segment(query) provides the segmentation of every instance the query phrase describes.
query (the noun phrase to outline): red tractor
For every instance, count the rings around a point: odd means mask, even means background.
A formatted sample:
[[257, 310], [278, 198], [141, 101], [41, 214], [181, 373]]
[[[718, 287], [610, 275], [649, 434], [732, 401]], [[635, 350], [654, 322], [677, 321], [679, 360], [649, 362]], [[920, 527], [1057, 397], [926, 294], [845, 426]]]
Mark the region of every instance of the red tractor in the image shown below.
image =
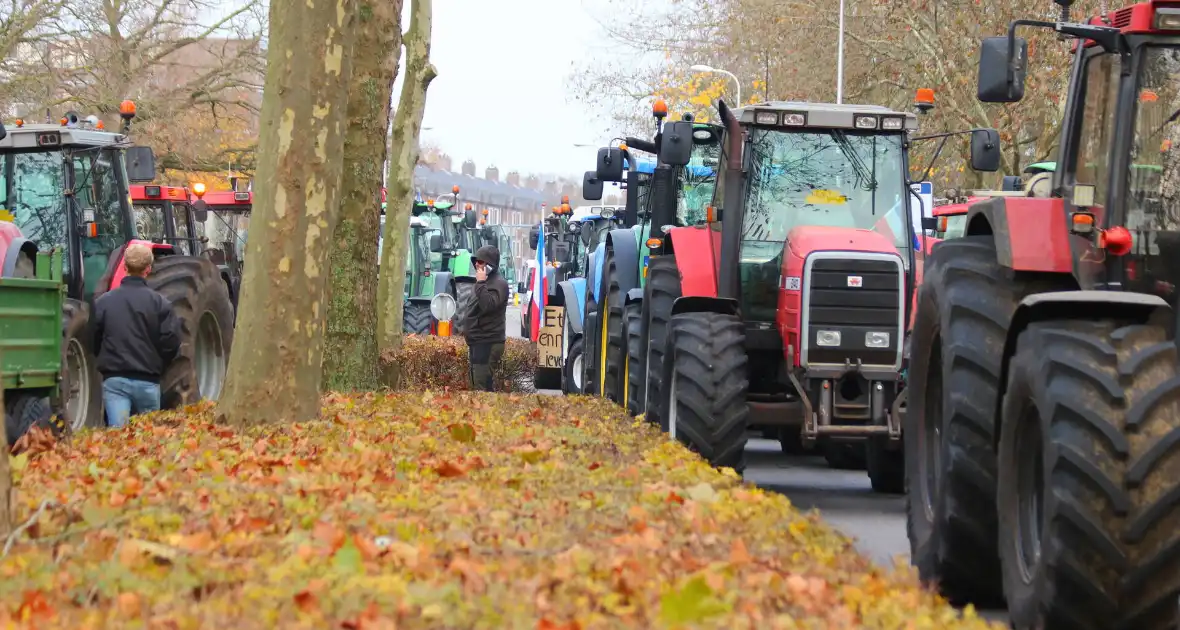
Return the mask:
[[977, 94], [982, 102], [1017, 103], [1023, 96], [1029, 44], [1015, 35], [1017, 27], [1045, 28], [1074, 43], [1055, 170], [1039, 196], [995, 196], [970, 205], [963, 237], [940, 243], [928, 259], [913, 331], [906, 432], [908, 529], [914, 563], [923, 579], [935, 584], [951, 601], [991, 605], [1006, 601], [1015, 628], [1088, 630], [1176, 628], [1180, 578], [1180, 370], [1176, 342], [1176, 284], [1180, 282], [1180, 147], [1180, 2], [1146, 1], [1078, 23], [1069, 20], [1069, 0], [1057, 0], [1063, 14], [1057, 22], [1013, 21], [1008, 34], [982, 41]]
[[120, 107], [125, 123], [122, 134], [106, 131], [96, 116], [84, 120], [71, 111], [56, 124], [27, 124], [19, 119], [0, 135], [0, 159], [4, 159], [3, 207], [26, 238], [43, 250], [63, 250], [63, 275], [67, 296], [63, 308], [63, 375], [67, 415], [71, 429], [104, 426], [100, 377], [95, 368], [89, 317], [92, 301], [121, 283], [124, 275], [122, 259], [128, 243], [143, 243], [153, 248], [157, 256], [147, 283], [171, 301], [183, 325], [180, 355], [164, 374], [161, 384], [163, 406], [170, 407], [218, 397], [224, 380], [233, 333], [233, 307], [216, 268], [210, 261], [171, 243], [142, 240], [137, 224], [141, 215], [132, 204], [128, 182], [150, 182], [155, 176], [155, 159], [149, 147], [129, 147], [127, 135], [136, 108], [130, 100]]
[[[769, 102], [731, 110], [722, 102], [718, 106], [725, 130], [717, 189], [703, 225], [668, 228], [658, 244], [653, 243], [643, 304], [650, 345], [664, 348], [649, 369], [647, 409], [671, 435], [681, 439], [716, 465], [742, 468], [748, 426], [782, 426], [785, 441], [795, 434], [804, 445], [867, 442], [869, 475], [878, 490], [900, 491], [902, 479], [901, 417], [907, 308], [915, 287], [915, 235], [910, 205], [917, 202], [908, 182], [908, 133], [917, 127], [916, 115], [868, 105]], [[687, 164], [691, 147], [691, 123], [676, 122], [665, 126], [660, 159], [673, 167]], [[972, 135], [973, 145], [994, 141], [994, 129]]]

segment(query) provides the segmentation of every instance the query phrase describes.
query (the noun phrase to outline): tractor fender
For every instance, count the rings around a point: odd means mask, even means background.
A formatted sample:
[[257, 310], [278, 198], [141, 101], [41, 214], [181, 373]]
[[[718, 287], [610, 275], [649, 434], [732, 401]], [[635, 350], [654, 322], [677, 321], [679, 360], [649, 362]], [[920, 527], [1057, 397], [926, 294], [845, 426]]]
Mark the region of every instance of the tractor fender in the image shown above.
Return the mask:
[[18, 236], [9, 242], [5, 251], [0, 252], [0, 277], [11, 277], [15, 275], [17, 262], [22, 252], [28, 255], [35, 262], [38, 251], [36, 244], [32, 241], [22, 236]]
[[683, 296], [676, 299], [673, 303], [671, 312], [672, 316], [683, 313], [704, 312], [740, 316], [740, 307], [738, 301], [730, 298], [722, 298], [707, 296]]
[[676, 257], [676, 263], [682, 279], [682, 294], [686, 296], [702, 296], [713, 297], [717, 296], [717, 263], [720, 259], [720, 234], [702, 226], [675, 227], [669, 231], [665, 240], [671, 240]]
[[1073, 274], [1073, 257], [1063, 198], [992, 197], [971, 205], [968, 210], [966, 235], [992, 235], [996, 246], [998, 262], [1005, 267], [1018, 271], [1061, 273]]
[[[635, 232], [630, 229], [617, 229], [609, 232], [606, 239], [607, 245], [612, 249], [617, 273], [616, 277], [619, 284], [620, 295], [624, 296], [632, 289], [638, 286], [639, 261], [639, 252]], [[610, 271], [604, 269], [604, 273]]]
[[637, 287], [629, 290], [626, 295], [624, 304], [628, 305], [635, 303], [641, 302], [643, 298], [643, 289]]
[[589, 268], [591, 272], [589, 276], [590, 285], [592, 292], [593, 300], [596, 304], [600, 303], [602, 292], [602, 283], [601, 279], [604, 273], [603, 264], [605, 257], [606, 242], [597, 245], [594, 251], [590, 256], [590, 263]]
[[452, 282], [452, 274], [449, 272], [442, 271], [444, 272], [436, 272], [432, 274], [434, 282], [434, 294], [436, 295], [440, 293], [450, 293], [454, 296], [450, 289]]
[[412, 304], [424, 304], [428, 305], [432, 302], [433, 297], [416, 296], [407, 298], [406, 301]]
[[566, 320], [570, 330], [576, 334], [581, 334], [582, 330], [584, 313], [586, 282], [585, 278], [572, 278], [559, 284], [559, 289], [566, 307]]
[[1000, 390], [996, 399], [994, 412], [995, 424], [994, 440], [997, 447], [1000, 433], [1002, 399], [1007, 382], [1009, 361], [1015, 352], [1017, 341], [1022, 331], [1034, 322], [1076, 318], [1081, 313], [1088, 319], [1137, 319], [1162, 326], [1170, 330], [1175, 323], [1172, 307], [1162, 298], [1150, 294], [1121, 291], [1083, 290], [1065, 290], [1033, 294], [1025, 297], [1017, 308], [1006, 336], [999, 382]]

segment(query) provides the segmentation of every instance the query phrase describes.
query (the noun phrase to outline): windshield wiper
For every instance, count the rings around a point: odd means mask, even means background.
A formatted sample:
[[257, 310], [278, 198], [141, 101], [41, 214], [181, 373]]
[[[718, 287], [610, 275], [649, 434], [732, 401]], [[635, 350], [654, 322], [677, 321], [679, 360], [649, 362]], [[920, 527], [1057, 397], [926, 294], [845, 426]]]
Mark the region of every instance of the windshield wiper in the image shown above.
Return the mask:
[[836, 143], [841, 152], [850, 163], [856, 175], [859, 188], [871, 192], [877, 190], [877, 183], [871, 169], [867, 166], [851, 144], [844, 131], [830, 131], [831, 136]]

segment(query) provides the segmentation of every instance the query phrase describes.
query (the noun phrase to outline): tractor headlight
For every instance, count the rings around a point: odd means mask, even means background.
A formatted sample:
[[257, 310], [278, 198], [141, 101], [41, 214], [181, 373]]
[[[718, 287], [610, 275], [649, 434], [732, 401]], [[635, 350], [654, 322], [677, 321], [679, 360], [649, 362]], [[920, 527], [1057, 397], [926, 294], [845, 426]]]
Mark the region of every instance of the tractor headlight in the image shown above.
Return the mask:
[[836, 347], [841, 345], [841, 335], [840, 331], [835, 331], [819, 330], [816, 335], [816, 345], [826, 347]]
[[890, 334], [887, 332], [867, 332], [865, 335], [865, 346], [868, 348], [888, 348], [890, 343]]
[[615, 215], [615, 209], [607, 207], [601, 211], [600, 216], [605, 219], [612, 219]]
[[874, 116], [869, 116], [859, 115], [854, 117], [854, 126], [858, 129], [876, 129], [878, 126], [877, 118]]

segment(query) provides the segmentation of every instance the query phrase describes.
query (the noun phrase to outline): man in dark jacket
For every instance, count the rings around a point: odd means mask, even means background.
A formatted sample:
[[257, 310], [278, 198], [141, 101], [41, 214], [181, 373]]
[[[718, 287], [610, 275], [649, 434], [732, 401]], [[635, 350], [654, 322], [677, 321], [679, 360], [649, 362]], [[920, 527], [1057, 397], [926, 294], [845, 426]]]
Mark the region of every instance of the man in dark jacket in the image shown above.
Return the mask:
[[146, 245], [134, 244], [128, 246], [124, 255], [125, 276], [119, 287], [102, 295], [95, 301], [94, 326], [94, 346], [97, 357], [97, 368], [103, 377], [103, 397], [108, 427], [123, 427], [130, 415], [158, 410], [160, 406], [160, 379], [165, 370], [176, 357], [180, 347], [180, 327], [170, 302], [147, 285], [146, 278], [149, 274], [154, 257], [151, 249]]
[[465, 336], [469, 351], [470, 366], [469, 383], [473, 390], [495, 391], [493, 372], [498, 366], [503, 354], [506, 335], [506, 308], [508, 303], [509, 287], [498, 271], [500, 256], [498, 249], [492, 246], [483, 246], [474, 253], [473, 261], [476, 271], [476, 281], [466, 316], [466, 327]]

